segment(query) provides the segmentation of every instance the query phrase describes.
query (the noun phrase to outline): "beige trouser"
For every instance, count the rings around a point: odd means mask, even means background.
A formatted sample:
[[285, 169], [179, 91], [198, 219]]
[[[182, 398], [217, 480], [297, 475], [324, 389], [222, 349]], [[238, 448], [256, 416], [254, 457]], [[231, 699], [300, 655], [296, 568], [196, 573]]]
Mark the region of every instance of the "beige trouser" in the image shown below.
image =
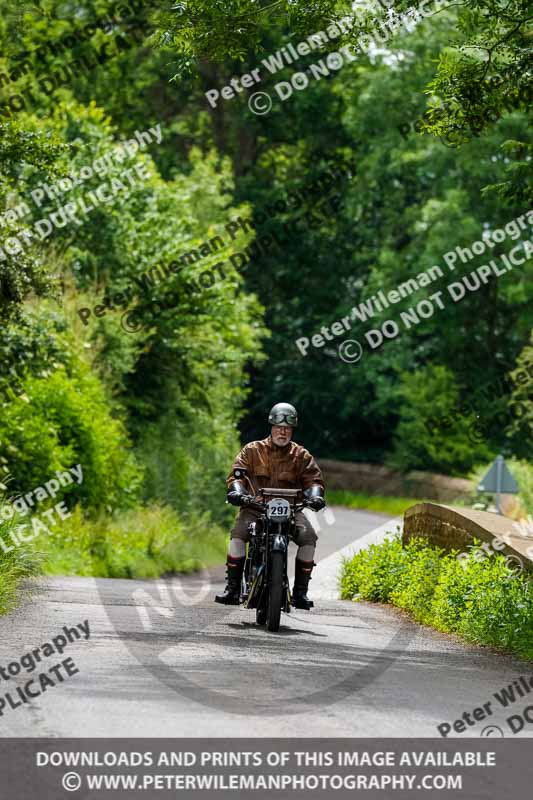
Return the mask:
[[[312, 561], [314, 557], [316, 543], [318, 538], [313, 527], [305, 515], [301, 511], [296, 513], [295, 517], [296, 531], [295, 541], [298, 546], [297, 558], [306, 561]], [[230, 555], [237, 558], [244, 555], [244, 543], [249, 541], [250, 535], [248, 528], [249, 523], [258, 519], [260, 515], [259, 512], [245, 508], [240, 510], [234, 525], [231, 531]]]

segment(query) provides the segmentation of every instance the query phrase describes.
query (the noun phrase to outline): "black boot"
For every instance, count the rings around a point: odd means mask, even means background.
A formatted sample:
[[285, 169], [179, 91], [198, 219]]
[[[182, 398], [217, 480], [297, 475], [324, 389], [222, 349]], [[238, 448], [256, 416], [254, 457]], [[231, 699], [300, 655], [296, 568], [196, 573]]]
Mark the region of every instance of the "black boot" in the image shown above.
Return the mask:
[[295, 576], [291, 602], [294, 607], [301, 609], [308, 610], [315, 605], [307, 596], [308, 586], [312, 570], [315, 565], [313, 561], [304, 561], [296, 558], [295, 563]]
[[225, 589], [224, 594], [215, 596], [215, 602], [227, 605], [239, 605], [240, 599], [242, 578], [245, 561], [245, 557], [237, 558], [228, 555], [227, 560], [227, 585]]

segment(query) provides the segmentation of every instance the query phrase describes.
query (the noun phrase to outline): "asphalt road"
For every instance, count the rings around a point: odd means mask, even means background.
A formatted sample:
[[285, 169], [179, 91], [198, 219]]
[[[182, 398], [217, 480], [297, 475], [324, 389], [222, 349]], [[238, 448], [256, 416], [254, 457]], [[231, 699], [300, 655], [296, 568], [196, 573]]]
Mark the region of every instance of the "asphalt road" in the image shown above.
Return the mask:
[[[7, 701], [0, 717], [0, 736], [42, 737], [97, 736], [178, 736], [432, 737], [438, 735], [437, 726], [491, 702], [485, 719], [468, 724], [456, 736], [502, 735], [513, 736], [506, 718], [533, 704], [533, 690], [504, 710], [493, 694], [523, 675], [533, 679], [531, 667], [512, 658], [472, 646], [413, 623], [394, 608], [335, 600], [334, 575], [338, 567], [338, 552], [388, 521], [384, 515], [335, 508], [335, 524], [322, 524], [315, 576], [310, 593], [317, 605], [311, 613], [297, 611], [283, 618], [279, 635], [255, 626], [254, 612], [214, 605], [211, 598], [223, 585], [223, 568], [198, 576], [157, 581], [98, 580], [73, 577], [40, 580], [25, 605], [0, 621], [0, 667], [4, 668], [38, 647], [41, 660], [34, 672], [26, 673], [27, 664], [16, 676], [0, 680], [0, 701], [10, 692], [16, 709]], [[63, 653], [43, 656], [43, 645], [87, 620], [91, 636], [71, 633]], [[52, 676], [44, 691], [24, 703], [15, 690], [45, 671]], [[79, 672], [69, 677], [64, 666], [60, 676], [47, 670], [69, 657]], [[533, 724], [526, 723], [518, 736], [533, 736]]]

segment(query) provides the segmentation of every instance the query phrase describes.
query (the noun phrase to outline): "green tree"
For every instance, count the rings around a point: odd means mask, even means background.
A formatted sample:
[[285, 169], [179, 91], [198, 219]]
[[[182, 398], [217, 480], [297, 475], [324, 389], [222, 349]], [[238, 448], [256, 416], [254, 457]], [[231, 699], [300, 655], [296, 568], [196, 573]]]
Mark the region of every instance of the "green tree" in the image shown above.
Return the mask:
[[405, 471], [415, 468], [455, 475], [465, 474], [477, 465], [491, 459], [495, 454], [484, 441], [476, 441], [476, 421], [473, 414], [462, 412], [459, 389], [451, 372], [445, 368], [433, 365], [418, 370], [414, 373], [405, 372], [401, 375], [397, 393], [400, 404], [400, 420], [395, 432], [393, 452], [389, 460], [390, 465]]
[[56, 138], [41, 132], [23, 129], [18, 121], [0, 123], [0, 202], [2, 206], [1, 219], [2, 246], [0, 248], [0, 323], [14, 317], [20, 310], [20, 306], [26, 296], [31, 292], [43, 295], [49, 291], [50, 285], [46, 269], [39, 258], [31, 241], [29, 250], [25, 250], [24, 240], [20, 241], [17, 235], [21, 226], [19, 222], [21, 211], [17, 201], [18, 194], [17, 183], [20, 178], [21, 163], [30, 165], [36, 169], [45, 169], [53, 171], [59, 157], [68, 147]]

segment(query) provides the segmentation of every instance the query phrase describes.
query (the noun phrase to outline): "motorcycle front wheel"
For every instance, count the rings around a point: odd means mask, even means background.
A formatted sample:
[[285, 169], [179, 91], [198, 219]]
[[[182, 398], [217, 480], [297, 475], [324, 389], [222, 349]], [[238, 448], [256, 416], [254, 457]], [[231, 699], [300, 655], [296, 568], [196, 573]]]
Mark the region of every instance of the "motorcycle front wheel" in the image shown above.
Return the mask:
[[272, 632], [279, 631], [283, 594], [284, 553], [277, 551], [271, 552], [270, 579], [268, 590], [268, 595], [266, 619], [267, 629]]

